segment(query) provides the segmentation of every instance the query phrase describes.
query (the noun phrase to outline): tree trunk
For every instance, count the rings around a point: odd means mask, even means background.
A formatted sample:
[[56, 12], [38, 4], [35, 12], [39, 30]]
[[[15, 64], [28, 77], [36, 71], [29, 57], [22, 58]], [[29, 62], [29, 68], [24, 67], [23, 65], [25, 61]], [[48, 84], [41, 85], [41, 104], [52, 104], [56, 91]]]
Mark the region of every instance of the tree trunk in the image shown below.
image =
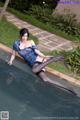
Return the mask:
[[1, 21], [6, 10], [10, 0], [6, 0], [3, 8], [2, 8], [0, 16], [0, 19]]

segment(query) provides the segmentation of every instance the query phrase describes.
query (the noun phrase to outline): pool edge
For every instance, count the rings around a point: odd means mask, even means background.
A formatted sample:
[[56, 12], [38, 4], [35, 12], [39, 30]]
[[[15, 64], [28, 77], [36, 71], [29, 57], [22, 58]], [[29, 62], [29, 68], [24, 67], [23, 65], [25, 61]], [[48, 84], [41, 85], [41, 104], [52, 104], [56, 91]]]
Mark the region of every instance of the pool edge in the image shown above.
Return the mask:
[[[80, 86], [80, 81], [65, 74], [53, 69], [49, 67], [46, 67], [48, 73], [50, 73], [59, 77], [72, 83], [76, 85]], [[11, 53], [12, 49], [8, 47], [7, 46], [2, 44], [1, 42], [0, 44], [0, 49], [1, 49], [9, 53]], [[17, 58], [23, 62], [25, 61], [17, 54]]]

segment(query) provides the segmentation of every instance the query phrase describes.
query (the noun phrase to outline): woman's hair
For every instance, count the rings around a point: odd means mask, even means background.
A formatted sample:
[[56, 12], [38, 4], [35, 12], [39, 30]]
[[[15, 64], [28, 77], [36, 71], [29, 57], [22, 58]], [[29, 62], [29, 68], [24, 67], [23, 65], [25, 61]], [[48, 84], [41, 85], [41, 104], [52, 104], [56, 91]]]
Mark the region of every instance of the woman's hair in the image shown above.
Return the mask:
[[27, 28], [22, 28], [19, 33], [20, 33], [21, 38], [25, 33], [27, 33], [28, 38], [29, 36], [29, 32]]

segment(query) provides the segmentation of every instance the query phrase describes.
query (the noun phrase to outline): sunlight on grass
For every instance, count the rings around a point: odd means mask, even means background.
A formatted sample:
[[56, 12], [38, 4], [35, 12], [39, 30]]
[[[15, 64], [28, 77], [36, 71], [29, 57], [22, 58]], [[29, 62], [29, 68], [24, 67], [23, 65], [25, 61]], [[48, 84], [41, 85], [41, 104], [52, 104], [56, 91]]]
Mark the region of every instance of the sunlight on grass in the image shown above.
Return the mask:
[[[4, 21], [0, 21], [0, 42], [8, 46], [8, 47], [12, 47], [12, 45], [14, 41], [15, 40], [19, 39], [19, 29], [15, 26], [12, 24], [8, 22], [4, 19], [2, 20]], [[66, 68], [62, 62], [54, 62], [48, 65], [50, 68], [51, 68], [59, 71], [66, 74], [70, 75], [73, 73], [68, 69]], [[46, 55], [54, 55], [52, 56], [60, 55], [59, 52], [55, 51], [51, 51], [53, 52], [42, 52]], [[30, 39], [33, 39], [37, 44], [38, 42], [38, 41], [36, 37], [35, 37], [30, 34]]]
[[[15, 26], [12, 24], [8, 22], [4, 19], [2, 20], [4, 21], [0, 21], [0, 42], [4, 44], [9, 46], [10, 47], [11, 47], [14, 41], [15, 40], [19, 39], [19, 29]], [[33, 36], [30, 34], [30, 38], [28, 39], [32, 39], [36, 42], [34, 43], [38, 43], [38, 42], [37, 38]]]

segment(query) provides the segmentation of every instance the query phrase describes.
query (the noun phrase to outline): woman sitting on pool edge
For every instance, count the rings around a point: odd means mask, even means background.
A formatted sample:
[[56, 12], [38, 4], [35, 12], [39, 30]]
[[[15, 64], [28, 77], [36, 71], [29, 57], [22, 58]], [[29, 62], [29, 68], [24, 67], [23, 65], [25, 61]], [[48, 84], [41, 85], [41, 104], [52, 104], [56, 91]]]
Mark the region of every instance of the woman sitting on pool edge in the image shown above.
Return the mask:
[[54, 61], [58, 61], [63, 59], [63, 56], [54, 57], [50, 56], [46, 56], [38, 50], [38, 49], [33, 40], [29, 40], [28, 37], [29, 39], [29, 33], [28, 29], [24, 28], [23, 27], [20, 31], [20, 39], [15, 41], [13, 44], [13, 49], [11, 57], [8, 63], [10, 65], [12, 65], [14, 58], [15, 60], [16, 52], [28, 63], [31, 68], [33, 72], [34, 73], [38, 75], [43, 81], [47, 81], [48, 82], [64, 88], [65, 88], [64, 86], [56, 81], [49, 79], [45, 73], [45, 71], [44, 67], [50, 63]]

